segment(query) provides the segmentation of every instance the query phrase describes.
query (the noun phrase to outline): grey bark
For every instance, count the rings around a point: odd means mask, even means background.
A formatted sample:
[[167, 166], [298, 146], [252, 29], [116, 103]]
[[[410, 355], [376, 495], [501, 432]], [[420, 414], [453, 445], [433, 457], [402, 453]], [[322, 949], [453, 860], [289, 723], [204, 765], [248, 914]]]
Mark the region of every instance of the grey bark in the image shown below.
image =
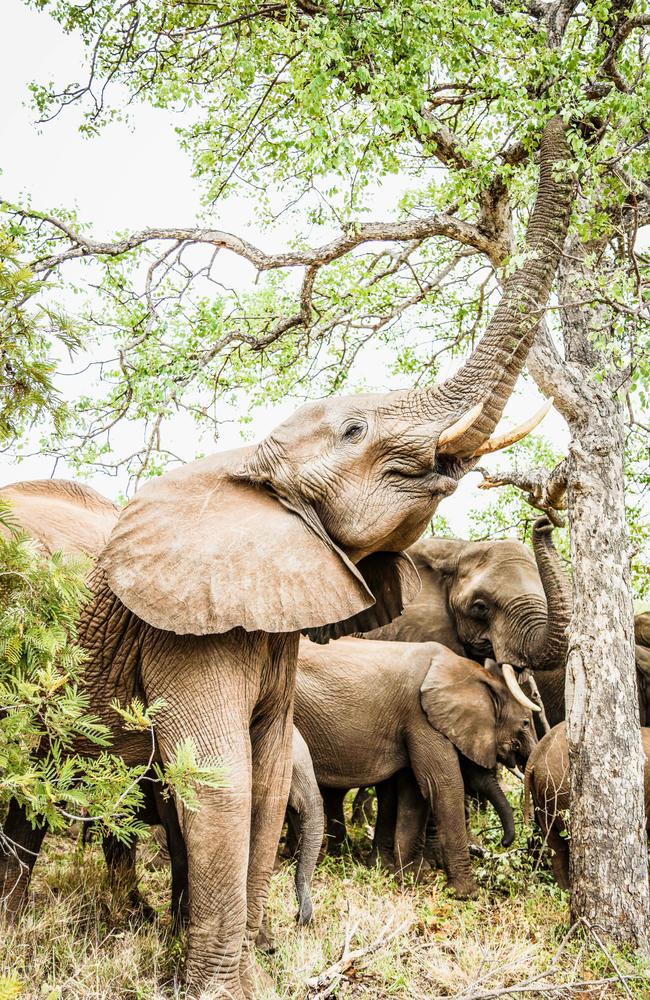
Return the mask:
[[[573, 574], [573, 614], [570, 627], [566, 686], [567, 728], [571, 775], [572, 855], [571, 918], [585, 918], [610, 940], [650, 952], [650, 898], [643, 795], [643, 763], [635, 666], [634, 627], [624, 495], [624, 413], [620, 389], [613, 379], [596, 380], [590, 331], [596, 318], [584, 311], [578, 323], [574, 309], [561, 311], [566, 357], [561, 360], [545, 328], [530, 354], [529, 368], [544, 393], [552, 394], [572, 433], [566, 476]], [[559, 276], [559, 301], [577, 302], [581, 280], [581, 246], [574, 237]]]

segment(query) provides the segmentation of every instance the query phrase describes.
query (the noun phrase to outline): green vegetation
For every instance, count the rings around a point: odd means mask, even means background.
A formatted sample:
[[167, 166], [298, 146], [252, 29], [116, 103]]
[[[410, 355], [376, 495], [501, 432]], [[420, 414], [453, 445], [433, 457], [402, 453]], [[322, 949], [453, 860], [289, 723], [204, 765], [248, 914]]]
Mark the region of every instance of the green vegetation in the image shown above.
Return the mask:
[[[317, 868], [314, 885], [315, 923], [308, 929], [296, 928], [292, 864], [285, 863], [273, 878], [269, 914], [277, 951], [264, 961], [275, 982], [277, 995], [288, 1000], [316, 994], [306, 983], [340, 959], [346, 935], [350, 935], [350, 950], [366, 948], [392, 928], [404, 930], [355, 964], [342, 979], [333, 995], [381, 1000], [389, 995], [399, 1000], [482, 994], [540, 977], [530, 999], [590, 996], [586, 986], [547, 991], [544, 986], [608, 979], [593, 992], [604, 1000], [627, 995], [605, 955], [578, 932], [557, 952], [567, 932], [566, 898], [528, 848], [526, 830], [509, 851], [499, 849], [495, 817], [491, 810], [474, 816], [473, 830], [487, 848], [488, 856], [473, 863], [482, 889], [477, 901], [459, 902], [449, 897], [440, 875], [430, 874], [417, 886], [409, 877], [402, 882], [377, 869], [368, 869], [352, 857], [328, 858]], [[97, 845], [84, 848], [68, 837], [50, 838], [35, 872], [31, 906], [20, 926], [9, 931], [0, 943], [0, 998], [20, 997], [24, 1000], [113, 1000], [117, 996], [153, 1000], [176, 996], [183, 952], [182, 941], [171, 935], [168, 916], [169, 878], [167, 869], [158, 867], [156, 842], [149, 833], [141, 845], [139, 868], [143, 892], [160, 914], [153, 925], [138, 924], [119, 895], [113, 897], [107, 887], [105, 866]], [[650, 984], [650, 969], [629, 956], [618, 953], [612, 955], [620, 972], [640, 978], [626, 980], [634, 1000], [645, 1000]], [[352, 829], [354, 852], [368, 846], [363, 830]]]

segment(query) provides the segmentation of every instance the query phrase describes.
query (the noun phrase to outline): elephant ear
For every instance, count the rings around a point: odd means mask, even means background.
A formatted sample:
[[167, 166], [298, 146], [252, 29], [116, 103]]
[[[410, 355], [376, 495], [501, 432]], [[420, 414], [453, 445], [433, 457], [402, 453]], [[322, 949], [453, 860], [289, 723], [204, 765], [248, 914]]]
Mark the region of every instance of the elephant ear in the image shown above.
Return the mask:
[[496, 710], [491, 691], [492, 679], [486, 670], [479, 664], [458, 655], [441, 645], [431, 643], [436, 648], [432, 657], [429, 669], [420, 689], [421, 705], [430, 724], [449, 739], [459, 751], [475, 763], [486, 768], [495, 768], [497, 760]]
[[467, 547], [467, 542], [463, 540], [432, 537], [420, 539], [407, 550], [417, 566], [426, 566], [438, 575], [450, 575], [456, 572], [460, 558]]
[[418, 594], [420, 587], [420, 578], [411, 560], [406, 553], [378, 552], [366, 557], [357, 564], [356, 568], [361, 574], [368, 588], [375, 598], [375, 602], [369, 607], [343, 621], [333, 623], [324, 627], [303, 629], [303, 633], [313, 641], [321, 644], [348, 635], [365, 633], [381, 626], [388, 624], [400, 615], [406, 605]]
[[[86, 555], [95, 556], [101, 551], [117, 521], [118, 509], [115, 504], [84, 484], [62, 479], [17, 482], [0, 489], [0, 499], [10, 503], [9, 522], [17, 525], [37, 540], [42, 551], [49, 555], [59, 550], [68, 555]], [[0, 526], [0, 534], [7, 534], [8, 530]]]
[[248, 448], [207, 457], [174, 470], [146, 485], [123, 511], [100, 560], [111, 589], [130, 610], [150, 625], [179, 634], [218, 634], [239, 626], [249, 631], [290, 632], [318, 628], [354, 618], [376, 602], [360, 571], [328, 540], [324, 530], [314, 531], [296, 511], [289, 509], [266, 489], [243, 480], [240, 473]]

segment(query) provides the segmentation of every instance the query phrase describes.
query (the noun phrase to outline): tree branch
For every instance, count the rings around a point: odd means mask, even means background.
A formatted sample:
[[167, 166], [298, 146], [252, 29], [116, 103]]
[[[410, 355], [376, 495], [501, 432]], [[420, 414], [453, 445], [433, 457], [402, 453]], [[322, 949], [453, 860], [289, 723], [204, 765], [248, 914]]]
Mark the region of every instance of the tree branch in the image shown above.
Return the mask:
[[438, 236], [447, 238], [467, 246], [471, 246], [489, 256], [493, 249], [492, 240], [475, 225], [443, 213], [434, 213], [426, 217], [399, 221], [352, 223], [335, 239], [319, 247], [282, 253], [267, 253], [241, 237], [218, 229], [193, 227], [163, 228], [149, 228], [112, 241], [91, 240], [55, 216], [3, 203], [17, 216], [47, 222], [67, 237], [71, 245], [60, 253], [48, 255], [33, 262], [32, 269], [37, 273], [50, 271], [68, 260], [91, 257], [118, 256], [152, 242], [170, 240], [190, 244], [207, 244], [220, 249], [226, 249], [247, 260], [259, 271], [303, 266], [308, 267], [326, 265], [368, 242], [397, 242], [426, 239]]

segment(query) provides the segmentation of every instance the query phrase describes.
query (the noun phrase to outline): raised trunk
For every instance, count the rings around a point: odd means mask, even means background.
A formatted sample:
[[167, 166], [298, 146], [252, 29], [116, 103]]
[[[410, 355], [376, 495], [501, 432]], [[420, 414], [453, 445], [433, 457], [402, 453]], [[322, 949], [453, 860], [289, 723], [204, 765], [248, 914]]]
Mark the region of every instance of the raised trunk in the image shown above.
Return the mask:
[[565, 667], [568, 650], [568, 639], [567, 632], [571, 616], [571, 598], [569, 582], [552, 540], [552, 527], [545, 517], [535, 521], [532, 538], [534, 553], [547, 601], [547, 615], [546, 622], [542, 629], [533, 633], [526, 645], [527, 658], [531, 669], [538, 671], [552, 670]]
[[502, 297], [479, 345], [459, 372], [436, 390], [436, 412], [440, 413], [440, 398], [448, 401], [450, 409], [466, 409], [468, 403], [484, 402], [484, 409], [480, 417], [464, 435], [456, 454], [470, 456], [494, 430], [523, 366], [545, 308], [564, 243], [570, 218], [574, 192], [574, 181], [562, 167], [571, 160], [563, 120], [558, 116], [546, 123], [540, 146], [540, 172], [537, 198], [526, 232], [526, 259], [523, 265], [505, 281]]
[[650, 903], [643, 793], [643, 756], [639, 726], [634, 651], [634, 625], [629, 573], [629, 553], [623, 489], [624, 424], [621, 406], [605, 386], [589, 385], [589, 419], [574, 427], [568, 469], [568, 504], [571, 532], [574, 604], [567, 669], [567, 732], [571, 769], [571, 908], [573, 920], [585, 919], [614, 942], [650, 951]]

